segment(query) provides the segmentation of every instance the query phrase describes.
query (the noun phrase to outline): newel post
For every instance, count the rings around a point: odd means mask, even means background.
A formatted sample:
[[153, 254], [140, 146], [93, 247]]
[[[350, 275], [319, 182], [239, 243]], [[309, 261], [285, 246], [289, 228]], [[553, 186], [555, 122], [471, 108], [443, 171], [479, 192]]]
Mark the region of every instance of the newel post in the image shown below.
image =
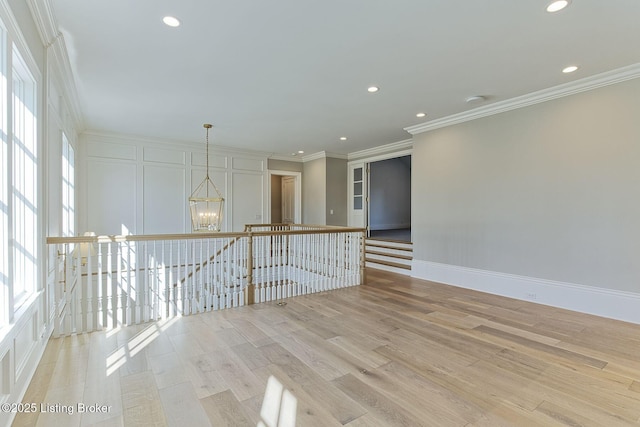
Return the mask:
[[248, 233], [247, 254], [247, 284], [246, 288], [245, 300], [247, 305], [251, 305], [255, 303], [255, 285], [253, 282], [253, 237], [251, 232]]

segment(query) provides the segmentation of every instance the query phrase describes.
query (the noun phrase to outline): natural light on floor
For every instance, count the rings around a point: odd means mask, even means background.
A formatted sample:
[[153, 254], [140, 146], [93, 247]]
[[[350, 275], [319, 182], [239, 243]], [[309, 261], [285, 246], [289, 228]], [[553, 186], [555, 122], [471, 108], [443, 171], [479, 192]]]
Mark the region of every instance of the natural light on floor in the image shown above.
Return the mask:
[[270, 376], [268, 380], [262, 406], [260, 413], [262, 420], [258, 422], [257, 427], [294, 427], [296, 424], [297, 399], [289, 390], [285, 389], [281, 383], [273, 376]]
[[106, 372], [108, 377], [114, 373], [130, 359], [140, 352], [164, 331], [179, 319], [179, 317], [173, 317], [173, 318], [161, 320], [153, 323], [130, 339], [126, 344], [120, 347], [109, 355], [106, 360]]

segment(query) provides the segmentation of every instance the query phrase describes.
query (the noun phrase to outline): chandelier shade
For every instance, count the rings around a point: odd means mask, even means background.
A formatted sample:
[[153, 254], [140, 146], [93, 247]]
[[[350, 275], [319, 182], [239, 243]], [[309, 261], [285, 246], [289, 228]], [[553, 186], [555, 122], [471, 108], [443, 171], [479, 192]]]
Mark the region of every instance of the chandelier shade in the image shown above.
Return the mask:
[[206, 175], [204, 179], [188, 198], [193, 232], [217, 232], [221, 231], [224, 211], [224, 198], [210, 178], [209, 173], [209, 141], [208, 134], [212, 124], [204, 124], [206, 131]]

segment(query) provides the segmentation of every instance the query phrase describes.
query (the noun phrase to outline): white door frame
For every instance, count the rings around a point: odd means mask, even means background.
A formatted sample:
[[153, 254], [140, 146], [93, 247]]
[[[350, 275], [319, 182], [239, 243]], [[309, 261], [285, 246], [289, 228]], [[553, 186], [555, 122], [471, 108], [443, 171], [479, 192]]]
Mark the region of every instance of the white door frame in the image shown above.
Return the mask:
[[[367, 237], [369, 234], [369, 205], [370, 201], [369, 194], [369, 175], [368, 170], [370, 163], [383, 160], [406, 156], [407, 155], [412, 156], [413, 149], [411, 147], [395, 150], [397, 151], [384, 152], [381, 154], [372, 154], [368, 156], [363, 156], [348, 162], [348, 175], [347, 179], [348, 191], [348, 226], [367, 228]], [[361, 213], [353, 210], [353, 169], [363, 167], [363, 210]]]
[[272, 175], [281, 176], [291, 176], [295, 178], [295, 214], [294, 223], [300, 224], [302, 220], [301, 210], [302, 202], [302, 198], [301, 194], [302, 190], [302, 173], [300, 172], [273, 170], [268, 170], [267, 188], [268, 198], [267, 223], [271, 223], [271, 201], [272, 196], [271, 179]]

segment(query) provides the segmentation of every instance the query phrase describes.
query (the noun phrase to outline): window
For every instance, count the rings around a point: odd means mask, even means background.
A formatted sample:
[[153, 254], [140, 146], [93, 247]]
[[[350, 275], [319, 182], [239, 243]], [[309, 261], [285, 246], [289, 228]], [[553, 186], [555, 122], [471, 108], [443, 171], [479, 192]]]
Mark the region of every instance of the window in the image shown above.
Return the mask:
[[10, 187], [12, 210], [9, 220], [12, 234], [12, 269], [13, 295], [15, 307], [19, 307], [36, 289], [38, 281], [38, 160], [36, 129], [36, 83], [15, 45], [12, 45], [12, 85], [13, 91], [11, 99], [12, 123], [11, 135], [12, 139], [12, 173]]
[[75, 236], [75, 231], [75, 159], [74, 148], [69, 142], [64, 132], [62, 138], [62, 221], [61, 228], [62, 236]]
[[9, 145], [7, 120], [7, 81], [6, 58], [6, 32], [2, 26], [0, 26], [0, 137], [2, 145], [0, 151], [0, 197], [0, 315], [0, 327], [8, 323], [10, 319], [9, 304], [9, 296], [11, 291], [9, 279], [10, 274], [9, 271], [9, 204], [8, 190], [10, 169], [9, 154]]

